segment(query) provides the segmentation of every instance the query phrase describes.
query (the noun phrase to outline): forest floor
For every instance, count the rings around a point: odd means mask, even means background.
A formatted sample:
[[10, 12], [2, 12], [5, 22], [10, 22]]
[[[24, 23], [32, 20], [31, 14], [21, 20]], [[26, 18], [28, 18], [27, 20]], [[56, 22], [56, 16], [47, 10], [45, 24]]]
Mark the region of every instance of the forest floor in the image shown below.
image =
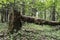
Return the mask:
[[[34, 24], [26, 23], [23, 25], [22, 30], [21, 30], [17, 33], [12, 34], [8, 35], [7, 36], [6, 31], [8, 27], [6, 23], [0, 23], [0, 40], [60, 40], [60, 32], [59, 28], [60, 28], [59, 26], [54, 26], [42, 25], [38, 25]], [[3, 36], [1, 36], [2, 34]], [[57, 29], [59, 30], [56, 30]], [[3, 35], [3, 34], [4, 34], [5, 35]]]

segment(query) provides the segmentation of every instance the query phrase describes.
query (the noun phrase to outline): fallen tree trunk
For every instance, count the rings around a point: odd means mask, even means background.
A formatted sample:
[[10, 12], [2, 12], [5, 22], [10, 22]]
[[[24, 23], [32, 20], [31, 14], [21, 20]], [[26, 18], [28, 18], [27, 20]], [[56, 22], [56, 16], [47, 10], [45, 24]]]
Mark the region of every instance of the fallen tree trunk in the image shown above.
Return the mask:
[[49, 25], [53, 26], [60, 25], [60, 22], [52, 21], [48, 21], [43, 19], [31, 17], [29, 16], [21, 15], [20, 12], [19, 12], [15, 10], [14, 9], [12, 13], [10, 13], [9, 20], [9, 28], [8, 29], [10, 33], [13, 33], [15, 29], [16, 31], [14, 32], [19, 32], [17, 31], [21, 30], [22, 26], [22, 21], [30, 23], [34, 23], [40, 25]]
[[21, 17], [22, 21], [30, 23], [34, 23], [40, 25], [44, 25], [42, 24], [46, 25], [50, 25], [53, 26], [60, 25], [60, 22], [56, 21], [48, 21], [43, 19], [31, 17], [23, 15], [21, 15]]

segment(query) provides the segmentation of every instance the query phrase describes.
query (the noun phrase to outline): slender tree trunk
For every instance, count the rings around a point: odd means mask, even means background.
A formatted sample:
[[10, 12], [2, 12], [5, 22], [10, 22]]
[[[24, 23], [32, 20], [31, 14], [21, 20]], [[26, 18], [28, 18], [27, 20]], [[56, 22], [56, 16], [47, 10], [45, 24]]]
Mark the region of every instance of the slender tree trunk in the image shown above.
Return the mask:
[[15, 7], [16, 0], [14, 0], [14, 5]]
[[36, 8], [32, 8], [32, 16], [35, 16], [36, 18], [36, 12], [37, 12]]
[[5, 17], [5, 22], [8, 22], [8, 10], [6, 8]]
[[22, 5], [22, 14], [25, 15], [25, 2], [23, 2]]
[[52, 17], [52, 20], [55, 21], [55, 17], [56, 9], [56, 0], [53, 0], [52, 11], [52, 15], [51, 13]]
[[2, 8], [1, 19], [2, 24], [4, 22], [3, 18], [4, 20], [4, 12], [3, 5], [2, 3]]
[[3, 23], [4, 22], [3, 19], [3, 13], [1, 13], [1, 22]]
[[52, 6], [52, 11], [51, 18], [52, 16], [52, 21], [55, 21], [55, 9], [56, 11], [55, 6]]
[[32, 16], [33, 16], [37, 17], [36, 16], [37, 9], [36, 8], [35, 9], [33, 5], [34, 5], [36, 1], [34, 0], [32, 0]]
[[44, 19], [46, 19], [46, 9], [44, 12]]
[[8, 3], [7, 5], [8, 1], [9, 0], [6, 0], [6, 4], [5, 8], [6, 6], [5, 11], [5, 22], [8, 22], [8, 11], [9, 13], [8, 8]]

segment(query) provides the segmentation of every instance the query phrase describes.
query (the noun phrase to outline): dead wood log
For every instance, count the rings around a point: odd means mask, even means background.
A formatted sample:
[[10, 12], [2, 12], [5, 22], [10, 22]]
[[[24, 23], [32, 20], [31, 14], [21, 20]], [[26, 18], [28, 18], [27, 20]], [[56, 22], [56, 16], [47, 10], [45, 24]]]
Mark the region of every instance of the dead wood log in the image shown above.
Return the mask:
[[21, 17], [22, 21], [30, 23], [34, 23], [40, 25], [44, 25], [42, 24], [46, 25], [50, 25], [53, 26], [60, 25], [60, 22], [56, 21], [48, 21], [43, 19], [31, 17], [29, 16], [21, 15]]
[[13, 10], [13, 11], [9, 17], [9, 28], [8, 29], [10, 33], [13, 33], [16, 28], [16, 32], [18, 32], [22, 27], [22, 21], [30, 23], [34, 23], [40, 25], [49, 25], [53, 26], [60, 25], [60, 22], [54, 21], [48, 21], [43, 19], [31, 17], [29, 16], [21, 15], [20, 12], [19, 12], [15, 10]]

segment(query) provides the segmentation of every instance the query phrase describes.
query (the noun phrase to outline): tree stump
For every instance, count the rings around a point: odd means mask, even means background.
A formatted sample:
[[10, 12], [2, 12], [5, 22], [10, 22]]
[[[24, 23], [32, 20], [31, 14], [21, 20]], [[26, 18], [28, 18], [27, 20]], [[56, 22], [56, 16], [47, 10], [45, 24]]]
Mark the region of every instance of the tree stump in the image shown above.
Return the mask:
[[[10, 13], [9, 20], [9, 28], [8, 29], [10, 33], [18, 32], [18, 30], [20, 30], [22, 26], [21, 18], [20, 13], [21, 12], [18, 12], [15, 10], [14, 9], [12, 13]], [[14, 30], [15, 30], [15, 31], [14, 32]]]

